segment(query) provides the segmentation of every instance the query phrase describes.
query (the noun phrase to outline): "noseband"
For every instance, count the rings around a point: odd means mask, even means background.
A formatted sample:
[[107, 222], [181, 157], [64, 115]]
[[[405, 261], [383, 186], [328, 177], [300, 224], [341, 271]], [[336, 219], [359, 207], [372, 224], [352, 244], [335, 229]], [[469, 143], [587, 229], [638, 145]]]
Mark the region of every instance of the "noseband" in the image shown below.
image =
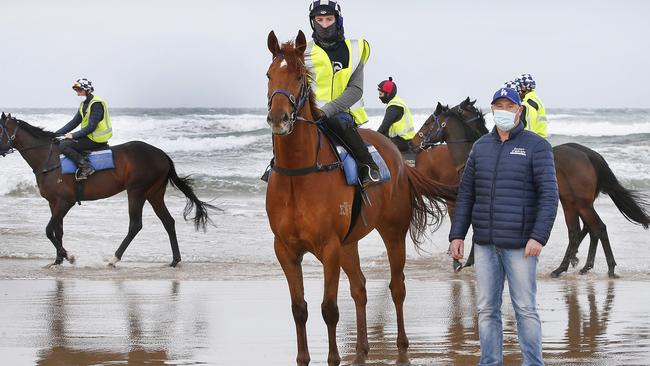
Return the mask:
[[0, 138], [6, 137], [8, 146], [7, 150], [0, 151], [0, 155], [4, 157], [8, 154], [13, 153], [15, 150], [14, 143], [16, 135], [21, 125], [16, 121], [16, 126], [13, 133], [9, 135], [7, 127], [5, 123], [0, 124]]
[[[443, 141], [444, 134], [447, 123], [446, 121], [440, 122], [439, 116], [432, 115], [435, 123], [432, 123], [429, 129], [424, 133], [418, 133], [418, 135], [424, 139], [420, 146], [425, 146], [428, 144], [434, 144], [431, 142], [432, 134], [436, 142]], [[458, 106], [455, 112], [451, 109], [446, 112], [441, 113], [448, 117], [447, 113], [451, 112], [460, 122], [466, 125], [473, 121], [480, 120], [482, 117], [481, 112], [475, 109], [473, 111], [479, 114], [472, 118], [465, 120], [462, 116], [462, 111], [467, 110]], [[457, 140], [444, 140], [447, 144], [460, 143], [473, 143], [475, 140], [465, 139], [459, 139]], [[437, 127], [434, 134], [434, 127]], [[473, 127], [469, 126], [473, 131]]]

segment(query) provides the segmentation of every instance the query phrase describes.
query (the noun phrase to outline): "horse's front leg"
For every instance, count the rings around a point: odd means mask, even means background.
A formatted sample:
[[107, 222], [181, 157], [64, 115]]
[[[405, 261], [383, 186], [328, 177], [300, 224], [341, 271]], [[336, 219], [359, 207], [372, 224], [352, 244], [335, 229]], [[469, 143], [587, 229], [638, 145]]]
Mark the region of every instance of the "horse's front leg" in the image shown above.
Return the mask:
[[324, 293], [321, 307], [322, 315], [328, 329], [329, 350], [328, 359], [328, 365], [339, 365], [341, 360], [338, 350], [336, 339], [336, 330], [339, 319], [339, 311], [337, 303], [338, 289], [341, 268], [340, 253], [340, 243], [332, 241], [324, 246], [322, 254], [319, 258], [323, 264], [324, 276]]
[[56, 265], [60, 265], [64, 259], [68, 259], [72, 264], [75, 261], [74, 256], [68, 256], [67, 252], [63, 247], [62, 243], [63, 231], [63, 219], [74, 204], [59, 200], [56, 204], [50, 205], [51, 209], [52, 215], [46, 227], [46, 235], [56, 249], [56, 258], [54, 262], [47, 267], [50, 267]]

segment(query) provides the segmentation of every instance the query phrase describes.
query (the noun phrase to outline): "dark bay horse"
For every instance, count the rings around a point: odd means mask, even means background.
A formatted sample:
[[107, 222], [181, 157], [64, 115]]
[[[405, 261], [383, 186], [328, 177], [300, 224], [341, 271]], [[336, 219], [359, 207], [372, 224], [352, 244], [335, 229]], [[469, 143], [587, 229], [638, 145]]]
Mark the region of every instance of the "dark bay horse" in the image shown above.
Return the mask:
[[339, 365], [340, 359], [336, 339], [336, 328], [339, 317], [337, 302], [339, 280], [341, 268], [347, 273], [356, 309], [357, 333], [355, 363], [365, 364], [369, 348], [367, 337], [365, 278], [360, 268], [358, 241], [374, 229], [378, 230], [384, 242], [389, 260], [391, 275], [390, 288], [397, 315], [397, 328], [398, 364], [408, 364], [408, 340], [404, 327], [403, 305], [406, 293], [404, 280], [405, 252], [405, 241], [408, 231], [416, 246], [429, 223], [437, 225], [444, 214], [443, 200], [454, 197], [455, 190], [437, 183], [405, 164], [399, 151], [389, 139], [373, 131], [360, 129], [361, 137], [374, 145], [384, 158], [391, 173], [391, 180], [371, 186], [366, 190], [368, 203], [364, 209], [364, 220], [358, 220], [348, 235], [352, 217], [351, 210], [356, 188], [347, 184], [340, 168], [328, 169], [338, 161], [317, 125], [320, 112], [315, 104], [304, 62], [306, 43], [305, 35], [300, 31], [294, 42], [288, 42], [280, 46], [273, 31], [268, 35], [268, 47], [274, 58], [267, 72], [268, 82], [268, 121], [272, 131], [275, 168], [268, 181], [266, 205], [270, 226], [274, 235], [274, 249], [288, 282], [297, 336], [297, 365], [307, 365], [310, 361], [305, 324], [308, 316], [304, 293], [301, 263], [305, 253], [311, 253], [323, 264], [324, 278], [324, 292], [321, 307], [323, 317], [328, 329], [329, 350], [328, 361], [329, 365]]
[[[192, 188], [191, 179], [178, 176], [171, 158], [161, 150], [143, 142], [136, 141], [110, 147], [114, 153], [115, 169], [100, 171], [94, 174], [83, 184], [83, 200], [96, 200], [109, 197], [126, 190], [128, 195], [130, 224], [127, 235], [108, 264], [114, 266], [122, 257], [125, 250], [142, 227], [142, 212], [145, 201], [149, 202], [168, 234], [173, 256], [170, 266], [175, 267], [181, 260], [175, 228], [175, 222], [165, 205], [164, 198], [167, 184], [177, 187], [188, 199], [183, 213], [185, 220], [195, 208], [194, 224], [197, 230], [204, 229], [210, 221], [207, 210], [217, 208], [198, 199]], [[52, 265], [60, 265], [64, 259], [74, 264], [74, 256], [70, 255], [63, 246], [63, 219], [78, 199], [74, 174], [61, 174], [57, 135], [12, 117], [3, 113], [0, 119], [0, 155], [5, 155], [15, 150], [19, 152], [34, 172], [40, 193], [49, 203], [52, 216], [46, 228], [46, 235], [56, 249], [56, 258]]]
[[[576, 143], [567, 143], [553, 147], [560, 199], [568, 229], [569, 243], [563, 260], [558, 268], [551, 273], [553, 278], [568, 270], [569, 264], [576, 265], [579, 245], [587, 233], [591, 236], [587, 262], [579, 273], [584, 274], [593, 268], [598, 240], [602, 243], [608, 266], [608, 275], [612, 278], [618, 277], [614, 271], [616, 264], [605, 225], [595, 210], [593, 204], [600, 192], [610, 196], [616, 206], [626, 219], [647, 229], [650, 224], [650, 217], [648, 213], [649, 204], [646, 197], [637, 192], [627, 189], [621, 185], [603, 157], [595, 151]], [[445, 141], [448, 145], [455, 166], [462, 166], [467, 159], [473, 142], [488, 132], [481, 111], [474, 106], [475, 101], [467, 99], [454, 108], [444, 107], [439, 103], [435, 113], [423, 124], [421, 131], [430, 138], [431, 143]], [[471, 252], [466, 265], [474, 263]], [[580, 230], [580, 219], [585, 223], [584, 228]]]

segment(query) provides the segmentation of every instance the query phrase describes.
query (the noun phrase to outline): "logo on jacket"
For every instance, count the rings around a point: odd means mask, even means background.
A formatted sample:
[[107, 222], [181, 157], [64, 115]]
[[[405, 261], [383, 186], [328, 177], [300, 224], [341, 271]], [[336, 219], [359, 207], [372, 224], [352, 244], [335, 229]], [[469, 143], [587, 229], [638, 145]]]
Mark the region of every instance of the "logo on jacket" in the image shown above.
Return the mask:
[[526, 156], [526, 152], [525, 148], [518, 147], [514, 147], [510, 153], [512, 155], [517, 155]]
[[334, 73], [335, 73], [343, 69], [343, 64], [341, 62], [335, 61], [336, 62], [332, 62], [333, 69]]

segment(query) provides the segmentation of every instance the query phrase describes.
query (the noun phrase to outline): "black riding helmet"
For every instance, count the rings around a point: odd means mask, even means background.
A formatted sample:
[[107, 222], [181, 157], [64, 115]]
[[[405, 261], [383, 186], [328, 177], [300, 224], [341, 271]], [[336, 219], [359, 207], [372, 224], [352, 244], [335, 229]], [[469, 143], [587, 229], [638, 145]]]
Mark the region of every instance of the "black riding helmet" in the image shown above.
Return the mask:
[[338, 1], [324, 0], [319, 0], [311, 2], [309, 9], [309, 14], [310, 24], [313, 30], [315, 29], [314, 22], [314, 17], [321, 15], [335, 15], [336, 19], [336, 25], [338, 29], [342, 28], [343, 24], [343, 19], [341, 13], [341, 7]]

